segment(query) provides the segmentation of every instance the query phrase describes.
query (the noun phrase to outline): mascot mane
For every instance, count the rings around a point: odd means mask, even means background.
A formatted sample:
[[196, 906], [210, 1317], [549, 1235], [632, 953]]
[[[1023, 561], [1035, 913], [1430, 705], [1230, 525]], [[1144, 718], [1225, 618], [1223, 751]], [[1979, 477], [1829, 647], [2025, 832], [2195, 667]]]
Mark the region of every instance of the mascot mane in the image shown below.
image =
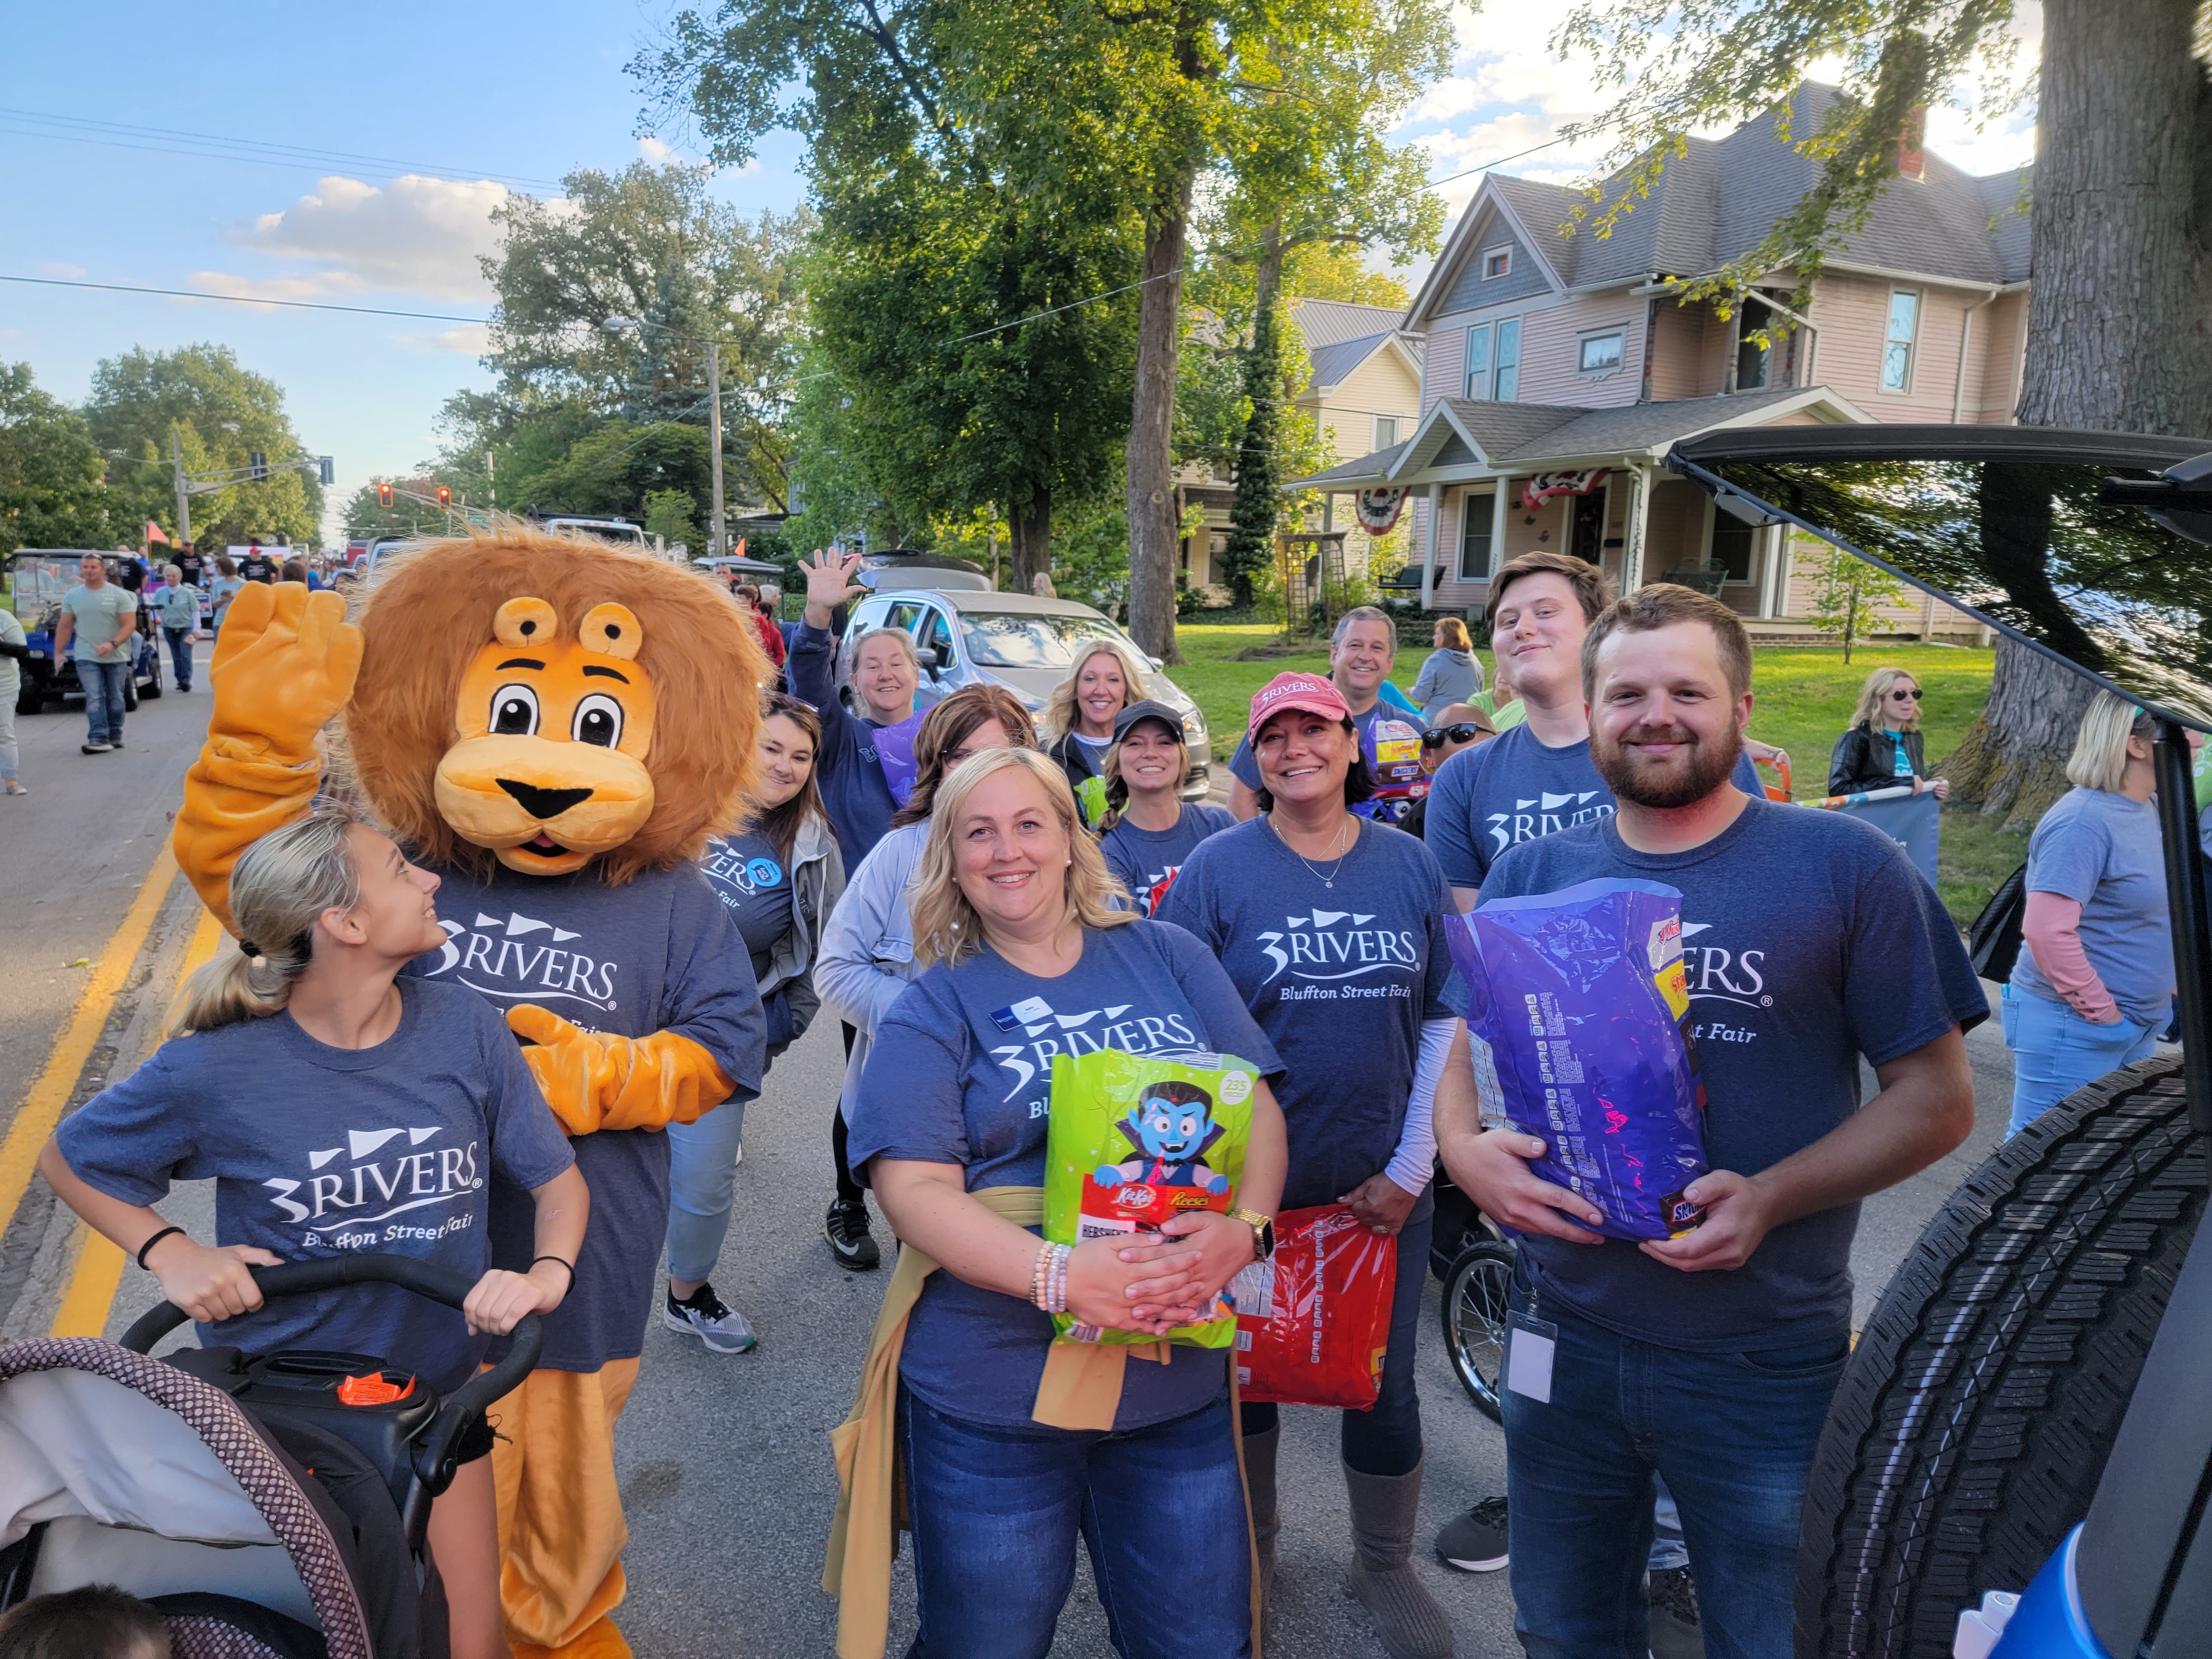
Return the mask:
[[381, 823], [415, 855], [483, 878], [496, 866], [492, 853], [460, 839], [435, 804], [435, 769], [461, 735], [454, 720], [461, 681], [476, 654], [493, 639], [494, 616], [507, 599], [534, 595], [552, 605], [565, 640], [595, 605], [617, 603], [635, 614], [645, 635], [636, 662], [652, 678], [659, 711], [645, 763], [654, 781], [654, 806], [634, 838], [594, 860], [603, 881], [619, 886], [646, 870], [672, 867], [699, 858], [708, 837], [738, 830], [751, 811], [760, 690], [772, 677], [756, 635], [735, 607], [702, 576], [642, 555], [507, 524], [483, 533], [433, 542], [383, 564], [356, 613], [366, 643], [356, 692], [343, 714], [343, 757], [356, 788]]

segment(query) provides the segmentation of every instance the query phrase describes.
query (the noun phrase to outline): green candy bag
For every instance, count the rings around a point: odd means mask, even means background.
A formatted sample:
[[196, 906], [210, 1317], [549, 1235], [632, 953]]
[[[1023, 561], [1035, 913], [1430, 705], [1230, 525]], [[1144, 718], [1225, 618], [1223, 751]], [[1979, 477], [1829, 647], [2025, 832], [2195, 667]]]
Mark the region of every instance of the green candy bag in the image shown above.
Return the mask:
[[[1155, 1233], [1176, 1214], [1199, 1209], [1224, 1212], [1234, 1206], [1249, 1138], [1256, 1067], [1233, 1056], [1194, 1052], [1139, 1055], [1105, 1048], [1083, 1055], [1058, 1054], [1053, 1058], [1043, 1227], [1047, 1241], [1072, 1246], [1090, 1239]], [[1218, 1297], [1207, 1319], [1171, 1330], [1168, 1340], [1204, 1347], [1229, 1348], [1236, 1340], [1235, 1309], [1225, 1296]], [[1063, 1314], [1054, 1316], [1056, 1332], [1063, 1340], [1131, 1345], [1156, 1340], [1139, 1333], [1099, 1329]]]

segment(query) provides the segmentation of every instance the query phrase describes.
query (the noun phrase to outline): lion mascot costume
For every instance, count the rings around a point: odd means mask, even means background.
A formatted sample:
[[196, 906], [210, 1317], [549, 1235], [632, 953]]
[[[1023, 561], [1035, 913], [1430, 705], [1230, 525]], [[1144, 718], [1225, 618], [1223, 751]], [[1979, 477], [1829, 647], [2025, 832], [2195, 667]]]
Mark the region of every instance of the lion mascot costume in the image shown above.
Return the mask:
[[[204, 752], [190, 771], [173, 842], [180, 865], [226, 927], [228, 871], [253, 840], [309, 809], [324, 781], [319, 740], [328, 742], [358, 802], [417, 860], [444, 879], [434, 901], [449, 943], [408, 971], [460, 981], [501, 1007], [550, 1106], [568, 1130], [593, 1203], [570, 1295], [545, 1321], [541, 1365], [500, 1408], [495, 1463], [507, 1632], [518, 1656], [629, 1654], [609, 1613], [623, 1599], [624, 1529], [612, 1456], [612, 1430], [634, 1383], [670, 1211], [670, 1152], [661, 1128], [759, 1091], [764, 1037], [759, 1000], [745, 947], [696, 864], [708, 839], [739, 825], [753, 778], [763, 656], [753, 631], [727, 599], [697, 574], [640, 555], [516, 527], [429, 544], [382, 569], [349, 623], [338, 594], [249, 583], [231, 604], [213, 664], [214, 708]], [[529, 1194], [494, 1186], [490, 1235], [496, 1265], [524, 1270], [533, 1251]]]

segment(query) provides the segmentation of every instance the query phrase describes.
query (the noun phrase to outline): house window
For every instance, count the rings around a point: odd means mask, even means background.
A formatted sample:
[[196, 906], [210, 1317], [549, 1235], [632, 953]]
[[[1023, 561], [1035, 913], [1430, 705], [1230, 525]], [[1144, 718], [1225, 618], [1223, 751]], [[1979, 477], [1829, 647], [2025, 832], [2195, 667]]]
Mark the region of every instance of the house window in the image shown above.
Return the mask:
[[1492, 329], [1486, 325], [1468, 329], [1467, 338], [1467, 357], [1464, 396], [1470, 400], [1485, 400], [1488, 398], [1491, 362]]
[[1715, 512], [1710, 549], [1710, 560], [1726, 568], [1726, 580], [1732, 583], [1747, 583], [1751, 580], [1753, 544], [1753, 528], [1729, 514]]
[[1483, 257], [1482, 274], [1485, 281], [1504, 276], [1511, 271], [1511, 250], [1509, 246], [1486, 251]]
[[1899, 290], [1891, 293], [1887, 314], [1881, 386], [1885, 392], [1906, 392], [1911, 387], [1919, 295], [1914, 292]]
[[1398, 418], [1391, 416], [1376, 416], [1374, 421], [1374, 450], [1378, 451], [1393, 447], [1398, 442]]
[[1513, 402], [1517, 395], [1518, 349], [1521, 333], [1521, 319], [1515, 318], [1503, 320], [1497, 326], [1496, 362], [1492, 381], [1492, 397], [1498, 402]]
[[1603, 374], [1619, 371], [1624, 362], [1624, 333], [1616, 330], [1607, 333], [1583, 337], [1579, 344], [1577, 366], [1579, 373], [1586, 374]]
[[1492, 528], [1495, 497], [1491, 494], [1477, 495], [1462, 492], [1461, 505], [1462, 532], [1457, 577], [1463, 581], [1486, 580], [1492, 574]]

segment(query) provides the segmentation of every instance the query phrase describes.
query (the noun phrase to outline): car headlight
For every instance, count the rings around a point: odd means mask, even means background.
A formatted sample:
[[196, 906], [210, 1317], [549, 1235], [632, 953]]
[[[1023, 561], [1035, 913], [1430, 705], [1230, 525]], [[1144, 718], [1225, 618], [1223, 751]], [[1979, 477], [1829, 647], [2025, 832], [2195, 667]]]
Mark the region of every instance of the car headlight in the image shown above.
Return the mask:
[[1194, 708], [1182, 714], [1182, 723], [1187, 744], [1193, 744], [1207, 742], [1208, 732], [1202, 712]]

